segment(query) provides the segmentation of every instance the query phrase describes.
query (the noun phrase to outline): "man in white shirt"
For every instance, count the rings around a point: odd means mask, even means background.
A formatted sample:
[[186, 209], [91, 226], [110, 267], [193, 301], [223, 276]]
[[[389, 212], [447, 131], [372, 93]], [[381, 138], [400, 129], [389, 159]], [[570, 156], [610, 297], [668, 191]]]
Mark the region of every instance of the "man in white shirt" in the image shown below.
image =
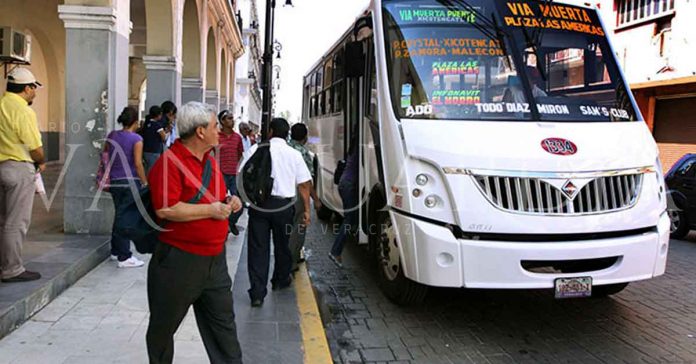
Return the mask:
[[[271, 195], [261, 206], [249, 206], [248, 246], [248, 273], [251, 287], [248, 291], [253, 308], [261, 306], [267, 291], [270, 256], [270, 240], [272, 231], [274, 251], [274, 269], [271, 281], [274, 290], [289, 287], [291, 283], [291, 255], [289, 247], [289, 239], [293, 224], [295, 199], [297, 190], [304, 202], [304, 224], [308, 225], [310, 221], [310, 191], [312, 187], [312, 178], [300, 152], [289, 146], [286, 141], [289, 133], [289, 124], [284, 118], [274, 118], [270, 124], [270, 132], [271, 176], [273, 180]], [[258, 145], [254, 145], [249, 151], [249, 155], [240, 165], [240, 174], [246, 162], [258, 149]]]
[[239, 130], [242, 137], [243, 146], [244, 150], [245, 153], [249, 151], [252, 147], [253, 143], [249, 135], [250, 135], [251, 131], [251, 128], [247, 123], [243, 122], [239, 124]]

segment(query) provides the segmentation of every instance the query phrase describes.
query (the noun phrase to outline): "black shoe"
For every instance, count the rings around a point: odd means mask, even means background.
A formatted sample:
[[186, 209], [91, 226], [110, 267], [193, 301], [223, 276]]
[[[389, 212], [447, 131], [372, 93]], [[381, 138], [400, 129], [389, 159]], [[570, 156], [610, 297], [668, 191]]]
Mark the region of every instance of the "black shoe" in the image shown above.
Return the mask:
[[264, 300], [262, 299], [252, 299], [251, 304], [252, 307], [261, 307], [263, 304]]
[[27, 270], [17, 276], [9, 278], [2, 279], [1, 281], [5, 283], [15, 283], [31, 281], [37, 280], [41, 278], [41, 274], [37, 272], [33, 272]]
[[229, 227], [230, 231], [234, 236], [238, 236], [239, 235], [239, 231], [236, 225], [233, 225]]
[[287, 288], [291, 286], [292, 280], [290, 277], [287, 282], [283, 283], [272, 283], [272, 290], [281, 290]]

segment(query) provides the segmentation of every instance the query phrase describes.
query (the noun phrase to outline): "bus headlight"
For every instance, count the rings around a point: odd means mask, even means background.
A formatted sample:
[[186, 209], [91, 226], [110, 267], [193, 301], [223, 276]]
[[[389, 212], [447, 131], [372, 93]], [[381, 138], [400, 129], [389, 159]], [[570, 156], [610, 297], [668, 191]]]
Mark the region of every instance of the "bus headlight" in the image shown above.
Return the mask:
[[420, 186], [424, 186], [428, 183], [429, 179], [428, 179], [427, 175], [423, 174], [418, 174], [416, 177], [416, 183]]
[[427, 208], [434, 208], [437, 204], [437, 197], [434, 195], [430, 195], [425, 198], [424, 203]]

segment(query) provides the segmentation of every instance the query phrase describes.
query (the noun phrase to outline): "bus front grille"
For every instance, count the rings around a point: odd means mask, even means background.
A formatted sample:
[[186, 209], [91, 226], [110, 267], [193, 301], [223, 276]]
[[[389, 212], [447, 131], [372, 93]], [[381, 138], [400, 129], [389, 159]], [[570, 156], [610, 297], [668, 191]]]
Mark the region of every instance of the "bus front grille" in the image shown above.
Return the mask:
[[628, 174], [622, 175], [598, 177], [585, 182], [580, 188], [575, 186], [572, 179], [557, 180], [534, 178], [473, 175], [480, 190], [493, 205], [500, 209], [511, 212], [540, 215], [582, 215], [608, 213], [632, 207], [637, 201], [642, 185], [642, 174]]

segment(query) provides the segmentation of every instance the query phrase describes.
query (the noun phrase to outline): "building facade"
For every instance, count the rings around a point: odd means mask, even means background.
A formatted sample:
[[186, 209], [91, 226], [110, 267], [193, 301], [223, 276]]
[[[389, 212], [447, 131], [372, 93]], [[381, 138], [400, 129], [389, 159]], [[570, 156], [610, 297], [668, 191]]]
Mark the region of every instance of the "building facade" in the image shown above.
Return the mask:
[[636, 97], [638, 105], [660, 148], [661, 158], [665, 170], [669, 168], [682, 154], [696, 151], [696, 77], [696, 35], [694, 23], [696, 16], [696, 2], [684, 0], [604, 0], [599, 3], [605, 25], [613, 31], [612, 40], [615, 51]]
[[257, 132], [260, 128], [262, 103], [260, 82], [262, 74], [262, 52], [263, 44], [260, 38], [259, 31], [259, 21], [256, 0], [239, 0], [237, 6], [242, 19], [243, 27], [243, 42], [244, 46], [247, 51], [238, 61], [236, 71], [236, 83], [234, 113], [235, 117], [239, 121], [250, 123]]
[[[125, 106], [132, 105], [144, 109], [170, 99], [178, 105], [193, 100], [207, 102], [216, 108], [229, 107], [234, 104], [235, 62], [245, 51], [233, 1], [229, 0], [1, 0], [0, 5], [0, 27], [11, 27], [31, 36], [31, 65], [27, 66], [45, 86], [39, 92], [34, 106], [49, 159], [64, 162], [65, 172], [59, 181], [65, 188], [64, 215], [64, 229], [66, 233], [104, 234], [110, 232], [113, 210], [107, 195], [95, 190], [94, 178], [103, 141], [108, 132], [117, 128], [115, 120]], [[4, 91], [5, 81], [3, 76], [0, 86]]]

